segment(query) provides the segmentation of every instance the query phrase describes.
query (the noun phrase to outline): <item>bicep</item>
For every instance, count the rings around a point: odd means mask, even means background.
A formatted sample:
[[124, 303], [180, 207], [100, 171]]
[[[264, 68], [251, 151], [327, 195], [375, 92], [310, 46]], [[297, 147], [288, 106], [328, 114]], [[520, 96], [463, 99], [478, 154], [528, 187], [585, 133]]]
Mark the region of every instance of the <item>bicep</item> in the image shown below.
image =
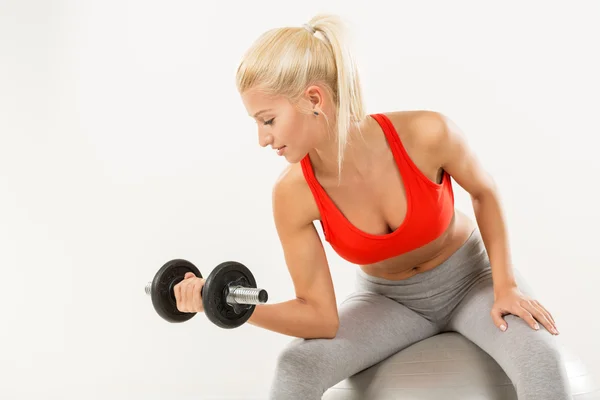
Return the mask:
[[285, 262], [294, 286], [295, 294], [298, 299], [312, 306], [328, 318], [337, 318], [337, 307], [333, 283], [328, 263], [322, 242], [314, 225], [310, 219], [304, 216], [302, 198], [292, 193], [284, 187], [276, 187], [273, 196], [273, 210], [276, 229], [282, 246]]
[[306, 302], [329, 310], [335, 302], [333, 294], [334, 290], [330, 272], [323, 246], [314, 225], [309, 224], [298, 228], [286, 234], [282, 232], [281, 241], [286, 264], [295, 288], [296, 297]]

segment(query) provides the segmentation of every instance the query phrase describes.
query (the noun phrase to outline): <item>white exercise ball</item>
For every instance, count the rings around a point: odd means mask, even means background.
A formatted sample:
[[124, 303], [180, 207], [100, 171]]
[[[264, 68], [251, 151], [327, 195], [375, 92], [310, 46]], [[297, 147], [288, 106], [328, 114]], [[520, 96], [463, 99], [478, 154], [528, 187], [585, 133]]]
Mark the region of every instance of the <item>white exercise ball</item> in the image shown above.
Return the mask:
[[[380, 362], [340, 382], [325, 392], [323, 400], [487, 400], [517, 400], [516, 392], [510, 380], [498, 364], [484, 351], [460, 334], [453, 332], [445, 332], [431, 337], [416, 343]], [[565, 361], [574, 400], [600, 400], [600, 390], [580, 360], [564, 348], [559, 347]]]

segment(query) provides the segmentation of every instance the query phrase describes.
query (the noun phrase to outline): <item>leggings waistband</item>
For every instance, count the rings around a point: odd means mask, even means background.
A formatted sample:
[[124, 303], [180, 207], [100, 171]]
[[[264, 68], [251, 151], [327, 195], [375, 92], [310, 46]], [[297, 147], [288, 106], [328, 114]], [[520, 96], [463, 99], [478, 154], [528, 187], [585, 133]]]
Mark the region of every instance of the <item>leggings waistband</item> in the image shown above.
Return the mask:
[[434, 281], [439, 284], [456, 280], [462, 272], [466, 273], [474, 268], [465, 268], [465, 266], [476, 267], [481, 264], [482, 258], [487, 256], [481, 235], [479, 229], [475, 228], [467, 239], [451, 256], [434, 268], [405, 279], [399, 280], [391, 280], [370, 275], [365, 272], [360, 268], [357, 268], [357, 278], [368, 281], [372, 283], [390, 286], [410, 286], [424, 283]]

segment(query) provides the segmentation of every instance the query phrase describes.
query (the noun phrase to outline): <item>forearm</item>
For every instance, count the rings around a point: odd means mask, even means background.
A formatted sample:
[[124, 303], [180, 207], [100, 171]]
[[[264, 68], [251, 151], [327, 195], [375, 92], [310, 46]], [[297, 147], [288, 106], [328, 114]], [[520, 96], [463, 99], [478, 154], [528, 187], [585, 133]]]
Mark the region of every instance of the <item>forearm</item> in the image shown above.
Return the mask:
[[317, 310], [310, 305], [298, 299], [288, 301], [274, 304], [260, 304], [256, 306], [254, 311], [248, 322], [252, 325], [290, 336], [308, 339], [313, 338], [331, 338], [335, 336], [336, 327], [334, 323], [329, 321], [318, 313]]
[[495, 293], [506, 288], [516, 286], [515, 280], [512, 268], [512, 261], [510, 253], [510, 248], [504, 216], [499, 197], [495, 191], [490, 191], [485, 194], [472, 198], [475, 215], [489, 259], [492, 271], [492, 276]]

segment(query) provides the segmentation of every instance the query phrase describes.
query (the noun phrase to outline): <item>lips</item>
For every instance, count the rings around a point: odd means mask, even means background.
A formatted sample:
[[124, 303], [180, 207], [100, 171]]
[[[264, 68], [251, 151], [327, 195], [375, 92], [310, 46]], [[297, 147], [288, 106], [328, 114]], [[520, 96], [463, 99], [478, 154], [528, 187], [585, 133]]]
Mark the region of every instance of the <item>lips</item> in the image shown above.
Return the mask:
[[282, 147], [274, 148], [274, 150], [278, 153], [276, 154], [281, 155], [284, 150], [287, 147], [285, 146], [280, 146]]

